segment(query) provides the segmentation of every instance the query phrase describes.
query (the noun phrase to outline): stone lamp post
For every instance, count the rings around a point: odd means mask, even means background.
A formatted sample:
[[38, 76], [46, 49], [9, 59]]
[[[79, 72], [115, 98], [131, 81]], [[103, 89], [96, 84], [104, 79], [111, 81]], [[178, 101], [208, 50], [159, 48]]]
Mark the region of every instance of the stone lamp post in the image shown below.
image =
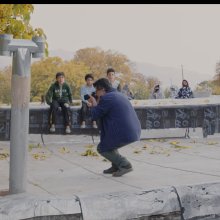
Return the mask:
[[10, 136], [10, 159], [9, 182], [9, 193], [12, 194], [26, 192], [27, 182], [27, 160], [28, 144], [29, 122], [29, 112], [30, 90], [30, 78], [31, 54], [33, 58], [40, 58], [44, 56], [45, 47], [45, 43], [43, 37], [33, 37], [32, 40], [17, 39], [13, 39], [13, 36], [8, 34], [0, 34], [0, 56], [13, 56], [12, 67], [11, 94], [12, 92], [11, 107], [11, 113]]

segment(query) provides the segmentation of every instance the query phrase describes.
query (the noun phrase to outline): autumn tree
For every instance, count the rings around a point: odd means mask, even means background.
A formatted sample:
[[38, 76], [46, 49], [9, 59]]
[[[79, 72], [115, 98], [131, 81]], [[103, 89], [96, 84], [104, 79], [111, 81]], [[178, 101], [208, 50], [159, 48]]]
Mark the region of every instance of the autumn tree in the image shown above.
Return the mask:
[[[41, 28], [34, 28], [30, 25], [30, 21], [31, 15], [34, 11], [34, 6], [31, 4], [0, 4], [0, 34], [12, 34], [14, 39], [30, 39], [34, 36], [41, 36], [45, 38], [46, 40], [46, 36], [44, 32]], [[46, 48], [45, 52], [47, 56], [48, 54], [48, 45], [46, 41]]]
[[8, 67], [4, 68], [4, 69], [0, 71], [0, 103], [4, 103], [9, 104], [11, 103], [11, 75], [12, 71], [11, 67]]
[[77, 51], [74, 56], [74, 60], [77, 62], [82, 62], [86, 64], [89, 68], [90, 72], [94, 73], [95, 78], [107, 77], [106, 76], [106, 71], [108, 67], [112, 67], [115, 69], [117, 77], [120, 78], [120, 79], [122, 83], [128, 81], [130, 81], [132, 75], [131, 64], [130, 60], [124, 55], [114, 51], [110, 50], [105, 51], [99, 48], [85, 48]]
[[149, 88], [147, 82], [147, 77], [140, 73], [134, 73], [130, 84], [131, 85], [131, 89], [134, 95], [135, 99], [148, 99], [149, 95]]

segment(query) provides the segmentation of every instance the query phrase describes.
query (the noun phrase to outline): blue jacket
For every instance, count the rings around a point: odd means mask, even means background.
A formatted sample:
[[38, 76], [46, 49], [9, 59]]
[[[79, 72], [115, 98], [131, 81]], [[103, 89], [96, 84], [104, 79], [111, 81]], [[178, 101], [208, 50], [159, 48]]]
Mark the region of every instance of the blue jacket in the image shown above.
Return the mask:
[[105, 95], [101, 96], [99, 104], [91, 109], [92, 119], [95, 120], [100, 119], [100, 127], [101, 131], [100, 138], [100, 149], [102, 152], [109, 151], [113, 150], [133, 142], [140, 140], [141, 128], [140, 122], [135, 111], [133, 107], [126, 96], [122, 93], [118, 92], [114, 89], [111, 91], [106, 93]]

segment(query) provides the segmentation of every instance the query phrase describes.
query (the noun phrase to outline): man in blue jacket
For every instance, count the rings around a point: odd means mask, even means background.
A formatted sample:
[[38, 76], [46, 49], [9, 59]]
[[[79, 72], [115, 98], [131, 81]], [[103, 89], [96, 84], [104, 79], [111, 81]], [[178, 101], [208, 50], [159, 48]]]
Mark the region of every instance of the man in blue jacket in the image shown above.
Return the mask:
[[96, 94], [98, 98], [98, 102], [94, 97], [90, 96], [90, 102], [91, 112], [93, 120], [99, 120], [99, 124], [101, 132], [100, 137], [100, 142], [97, 147], [97, 150], [100, 154], [111, 162], [112, 162], [112, 166], [108, 169], [102, 172], [106, 174], [111, 174], [116, 177], [121, 176], [133, 170], [130, 162], [123, 156], [118, 153], [118, 148], [122, 147], [136, 141], [140, 140], [141, 129], [140, 122], [133, 107], [125, 95], [119, 92], [111, 86], [110, 82], [105, 78], [101, 78], [93, 84], [96, 90]]

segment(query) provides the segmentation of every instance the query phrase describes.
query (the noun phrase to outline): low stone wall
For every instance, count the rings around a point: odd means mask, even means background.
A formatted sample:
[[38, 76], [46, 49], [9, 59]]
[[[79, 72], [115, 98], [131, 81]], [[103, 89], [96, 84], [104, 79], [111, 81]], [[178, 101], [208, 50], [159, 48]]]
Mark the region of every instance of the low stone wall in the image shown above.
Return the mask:
[[[136, 112], [141, 124], [141, 129], [158, 129], [181, 128], [194, 128], [201, 127], [203, 130], [203, 136], [206, 137], [215, 133], [220, 133], [220, 97], [209, 97], [207, 98], [181, 99], [169, 99], [147, 100], [132, 100], [131, 102]], [[49, 134], [49, 119], [48, 114], [49, 110], [49, 106], [43, 105], [35, 106], [30, 106], [29, 119], [29, 133], [34, 134]], [[90, 134], [97, 135], [99, 134], [98, 129], [93, 129], [91, 119], [89, 116], [86, 120], [86, 129], [80, 129], [80, 106], [71, 106], [70, 110], [71, 126], [71, 134]], [[10, 140], [10, 109], [9, 105], [4, 107], [0, 107], [0, 140]], [[62, 112], [59, 112], [56, 127], [56, 134], [65, 134], [64, 122]]]
[[17, 194], [0, 197], [0, 220], [18, 220], [22, 219], [37, 220], [67, 220], [71, 219], [76, 220], [146, 220], [192, 220], [201, 219], [205, 220], [220, 219], [220, 183], [206, 183], [206, 184], [183, 186], [176, 187], [172, 186], [164, 188], [151, 190], [136, 190], [101, 194], [90, 196], [85, 196], [80, 198], [76, 196], [72, 196], [72, 198], [64, 198], [56, 196], [46, 196], [42, 197], [28, 194]]

